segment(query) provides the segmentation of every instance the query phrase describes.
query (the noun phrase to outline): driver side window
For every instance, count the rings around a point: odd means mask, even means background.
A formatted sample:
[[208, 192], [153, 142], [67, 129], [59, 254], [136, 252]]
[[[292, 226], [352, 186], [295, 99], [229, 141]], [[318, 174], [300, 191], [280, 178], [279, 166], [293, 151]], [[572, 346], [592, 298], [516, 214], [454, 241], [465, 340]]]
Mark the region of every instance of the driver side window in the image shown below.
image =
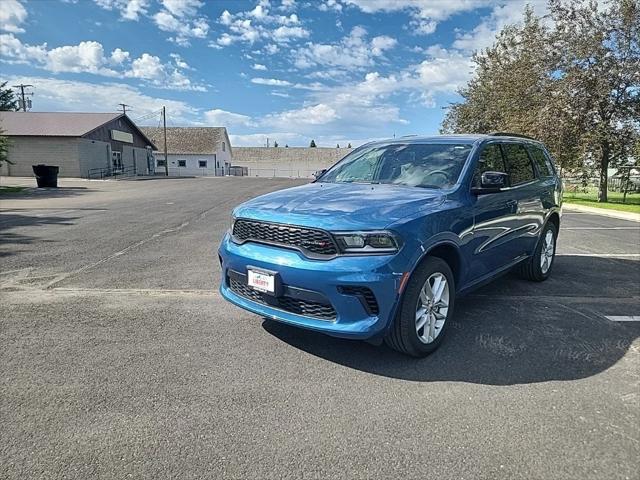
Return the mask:
[[482, 151], [479, 158], [473, 178], [473, 187], [480, 187], [481, 177], [482, 173], [489, 171], [502, 172], [506, 173], [506, 169], [500, 146], [499, 144], [495, 143], [486, 146]]

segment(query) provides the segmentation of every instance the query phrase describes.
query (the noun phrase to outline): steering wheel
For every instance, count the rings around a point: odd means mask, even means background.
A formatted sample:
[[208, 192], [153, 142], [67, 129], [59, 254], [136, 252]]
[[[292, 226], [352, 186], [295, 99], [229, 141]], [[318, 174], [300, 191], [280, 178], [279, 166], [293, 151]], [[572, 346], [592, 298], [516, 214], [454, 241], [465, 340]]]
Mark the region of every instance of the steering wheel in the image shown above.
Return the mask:
[[449, 176], [447, 172], [443, 170], [436, 170], [429, 172], [426, 176], [426, 177], [430, 177], [436, 175], [441, 175], [443, 178], [444, 176], [445, 182], [443, 183], [448, 183], [449, 181]]

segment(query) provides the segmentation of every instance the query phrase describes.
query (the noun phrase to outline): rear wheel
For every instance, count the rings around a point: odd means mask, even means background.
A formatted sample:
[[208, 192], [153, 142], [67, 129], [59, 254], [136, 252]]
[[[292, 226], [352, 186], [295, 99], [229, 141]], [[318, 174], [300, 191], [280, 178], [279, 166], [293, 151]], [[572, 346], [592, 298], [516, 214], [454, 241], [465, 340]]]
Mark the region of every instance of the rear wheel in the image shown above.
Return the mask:
[[402, 353], [417, 357], [426, 356], [438, 348], [445, 335], [449, 319], [452, 317], [455, 299], [455, 287], [454, 278], [450, 268], [444, 260], [436, 257], [430, 257], [417, 268], [407, 284], [399, 310], [391, 330], [385, 340], [390, 347]]
[[555, 257], [557, 234], [557, 230], [554, 223], [548, 222], [545, 226], [542, 232], [534, 253], [531, 258], [520, 265], [518, 271], [519, 275], [528, 280], [540, 282], [546, 280], [550, 275], [553, 265]]

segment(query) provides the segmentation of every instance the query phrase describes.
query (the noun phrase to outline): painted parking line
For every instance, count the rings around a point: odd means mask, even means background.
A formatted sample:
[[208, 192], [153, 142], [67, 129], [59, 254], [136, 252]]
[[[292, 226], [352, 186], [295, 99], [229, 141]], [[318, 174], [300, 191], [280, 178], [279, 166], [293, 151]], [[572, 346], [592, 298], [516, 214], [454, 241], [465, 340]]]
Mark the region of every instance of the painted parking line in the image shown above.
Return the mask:
[[640, 231], [640, 226], [637, 227], [563, 227], [562, 226], [561, 231], [570, 230], [636, 230]]
[[608, 320], [616, 322], [640, 322], [640, 316], [605, 316]]
[[640, 253], [626, 253], [614, 254], [616, 253], [611, 254], [597, 253], [557, 253], [556, 256], [569, 256], [592, 257], [609, 257], [613, 258], [617, 257], [630, 258], [640, 258]]

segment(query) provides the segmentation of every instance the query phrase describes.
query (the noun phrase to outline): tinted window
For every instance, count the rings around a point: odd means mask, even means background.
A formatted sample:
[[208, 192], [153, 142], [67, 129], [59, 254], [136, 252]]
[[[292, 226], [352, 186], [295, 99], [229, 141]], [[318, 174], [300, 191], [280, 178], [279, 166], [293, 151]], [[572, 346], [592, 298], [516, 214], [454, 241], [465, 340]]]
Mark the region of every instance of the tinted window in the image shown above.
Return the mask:
[[525, 147], [520, 144], [503, 144], [502, 147], [505, 155], [511, 182], [511, 185], [518, 185], [533, 180], [535, 177], [532, 164], [530, 160]]
[[541, 177], [549, 177], [555, 175], [552, 167], [550, 161], [541, 148], [534, 146], [529, 146], [528, 148], [530, 155], [537, 167]]
[[324, 182], [349, 183], [353, 182], [368, 183], [392, 184], [428, 188], [447, 188], [452, 186], [456, 183], [472, 147], [470, 144], [434, 144], [430, 143], [420, 144], [400, 144], [393, 143], [370, 146], [365, 146], [351, 153], [324, 174], [320, 180]]
[[480, 186], [481, 174], [488, 171], [501, 172], [507, 173], [500, 148], [498, 144], [490, 144], [483, 149], [480, 155], [474, 176], [474, 186]]

